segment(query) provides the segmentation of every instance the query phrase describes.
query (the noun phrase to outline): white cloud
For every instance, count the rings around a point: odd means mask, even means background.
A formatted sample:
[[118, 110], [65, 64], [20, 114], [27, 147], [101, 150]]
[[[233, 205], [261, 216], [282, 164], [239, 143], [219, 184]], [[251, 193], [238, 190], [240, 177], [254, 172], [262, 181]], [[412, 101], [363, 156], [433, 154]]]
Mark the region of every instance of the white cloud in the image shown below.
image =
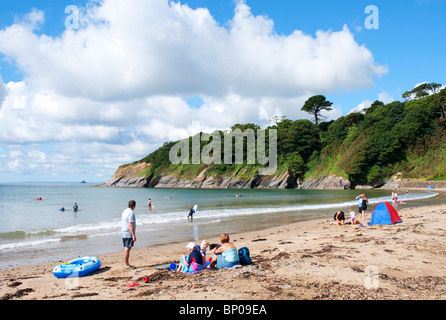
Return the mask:
[[1, 74], [0, 75], [0, 109], [2, 105], [2, 104], [7, 93], [6, 92], [6, 88], [3, 82], [3, 80]]
[[[361, 112], [371, 107], [371, 106], [374, 101], [366, 100], [364, 100], [356, 107], [352, 109], [349, 113]], [[393, 95], [390, 95], [389, 93], [382, 91], [384, 92], [379, 93], [377, 99], [385, 104], [388, 104], [393, 102], [396, 100]]]
[[19, 172], [19, 170], [21, 166], [20, 161], [17, 159], [15, 159], [7, 163], [7, 167], [9, 170], [10, 171], [15, 172]]
[[342, 116], [343, 114], [341, 106], [337, 105], [333, 105], [335, 106], [332, 106], [332, 110], [328, 111], [322, 111], [321, 115], [326, 118], [324, 121], [328, 121], [335, 120]]
[[360, 103], [357, 107], [353, 108], [349, 113], [356, 113], [364, 111], [366, 109], [370, 108], [370, 107], [373, 102], [368, 100], [364, 100], [364, 101]]
[[31, 29], [35, 29], [37, 28], [45, 22], [44, 12], [42, 10], [32, 9], [30, 12], [25, 15], [25, 19], [24, 23], [25, 27], [26, 25], [30, 27]]
[[414, 88], [412, 89], [414, 89], [423, 84], [427, 84], [429, 82], [425, 81], [420, 83], [415, 84]]
[[[388, 69], [375, 63], [372, 53], [366, 48], [358, 44], [347, 26], [339, 31], [318, 31], [313, 37], [298, 30], [289, 35], [278, 35], [274, 29], [274, 21], [264, 16], [255, 16], [244, 2], [238, 2], [233, 19], [225, 26], [219, 25], [207, 9], [193, 9], [179, 3], [156, 0], [105, 0], [91, 3], [81, 10], [81, 29], [67, 30], [57, 37], [36, 33], [36, 29], [45, 22], [44, 11], [32, 10], [22, 21], [0, 30], [0, 52], [14, 61], [26, 76], [21, 82], [11, 82], [4, 86], [0, 83], [0, 144], [52, 143], [57, 146], [53, 152], [60, 152], [73, 143], [82, 151], [75, 161], [94, 160], [105, 156], [110, 157], [106, 165], [111, 167], [146, 155], [158, 145], [171, 138], [180, 138], [195, 133], [193, 123], [200, 122], [203, 131], [228, 128], [236, 123], [251, 122], [267, 124], [274, 115], [285, 115], [291, 118], [310, 118], [299, 109], [310, 95], [322, 92], [329, 93], [340, 89], [353, 90], [371, 86], [375, 77], [386, 73]], [[46, 154], [46, 161], [54, 165], [51, 170], [57, 171], [68, 158], [57, 158], [55, 154]], [[204, 102], [199, 109], [191, 108], [185, 100], [198, 95]], [[11, 167], [18, 168], [23, 161], [31, 161], [22, 157], [17, 163], [10, 157]], [[341, 114], [339, 107], [326, 115], [332, 118]], [[133, 148], [124, 159], [118, 153]]]
[[22, 24], [16, 24], [0, 32], [0, 50], [18, 62], [28, 75], [27, 82], [41, 92], [53, 91], [64, 96], [88, 98], [107, 101], [176, 93], [181, 95], [206, 94], [213, 96], [231, 93], [247, 96], [295, 96], [306, 92], [333, 90], [341, 88], [350, 90], [370, 86], [374, 76], [386, 73], [386, 68], [376, 65], [370, 51], [356, 43], [352, 34], [346, 26], [339, 32], [320, 31], [313, 37], [297, 30], [289, 36], [275, 34], [273, 21], [261, 16], [252, 15], [249, 7], [241, 1], [237, 6], [234, 17], [228, 29], [218, 25], [209, 12], [204, 9], [191, 10], [188, 6], [159, 0], [134, 1], [104, 0], [102, 5], [89, 10], [86, 25], [79, 31], [67, 30], [59, 37], [38, 36]]
[[383, 102], [384, 104], [388, 104], [394, 102], [396, 100], [393, 95], [391, 95], [386, 92], [383, 92], [378, 95], [378, 100]]

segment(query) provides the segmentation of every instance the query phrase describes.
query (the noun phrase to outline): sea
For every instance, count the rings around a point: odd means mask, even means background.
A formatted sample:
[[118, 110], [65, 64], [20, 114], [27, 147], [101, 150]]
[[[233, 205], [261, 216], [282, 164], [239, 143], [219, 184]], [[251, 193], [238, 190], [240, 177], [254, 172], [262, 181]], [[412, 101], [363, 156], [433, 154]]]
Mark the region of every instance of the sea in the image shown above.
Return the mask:
[[[135, 248], [141, 248], [175, 243], [185, 245], [190, 241], [198, 242], [225, 233], [231, 234], [254, 231], [301, 221], [323, 218], [331, 219], [336, 211], [341, 210], [347, 213], [350, 207], [357, 212], [357, 202], [355, 198], [363, 191], [353, 190], [327, 190], [199, 189], [146, 189], [97, 187], [95, 183], [9, 183], [0, 185], [0, 269], [52, 261], [66, 261], [85, 256], [96, 256], [122, 250], [122, 241], [120, 236], [122, 211], [128, 207], [129, 200], [135, 200], [137, 205], [135, 211], [137, 225], [136, 229], [137, 237]], [[429, 204], [446, 203], [446, 194], [434, 190], [412, 191], [399, 190], [400, 208], [413, 207]], [[376, 204], [382, 201], [391, 201], [391, 190], [366, 190], [369, 201], [369, 215]], [[198, 205], [198, 209], [192, 222], [187, 220], [190, 206]], [[80, 209], [75, 213], [72, 208], [76, 202]], [[148, 199], [152, 199], [153, 207], [148, 207]], [[59, 211], [63, 205], [65, 211]]]

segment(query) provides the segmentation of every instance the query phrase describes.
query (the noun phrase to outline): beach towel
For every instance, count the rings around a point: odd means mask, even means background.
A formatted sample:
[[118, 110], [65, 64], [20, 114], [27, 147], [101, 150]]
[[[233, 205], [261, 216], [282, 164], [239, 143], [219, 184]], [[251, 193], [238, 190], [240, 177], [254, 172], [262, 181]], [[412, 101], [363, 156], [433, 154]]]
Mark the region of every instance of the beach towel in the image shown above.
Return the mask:
[[[204, 269], [204, 265], [197, 264], [196, 262], [193, 262], [187, 267], [183, 257], [180, 258], [182, 266], [182, 271], [185, 273], [197, 273], [202, 270]], [[187, 261], [187, 256], [186, 259]]]
[[217, 268], [223, 269], [224, 268], [230, 268], [234, 266], [235, 265], [240, 264], [239, 259], [238, 252], [236, 248], [235, 248], [222, 252], [221, 254], [217, 254]]

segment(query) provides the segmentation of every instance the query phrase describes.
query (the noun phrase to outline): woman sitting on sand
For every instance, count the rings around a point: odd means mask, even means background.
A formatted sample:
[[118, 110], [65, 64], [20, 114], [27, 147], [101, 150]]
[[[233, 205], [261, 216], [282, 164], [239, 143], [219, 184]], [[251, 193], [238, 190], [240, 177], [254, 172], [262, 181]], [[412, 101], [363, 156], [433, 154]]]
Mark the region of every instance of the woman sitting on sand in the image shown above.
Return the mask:
[[329, 224], [331, 225], [344, 225], [345, 221], [345, 215], [343, 211], [338, 211], [338, 212], [334, 214], [334, 221]]
[[236, 248], [233, 244], [229, 242], [229, 234], [221, 234], [220, 239], [222, 244], [219, 248], [215, 248], [213, 251], [214, 255], [211, 262], [210, 266], [211, 268], [217, 266], [217, 268], [230, 268], [240, 263], [239, 260], [238, 250]]

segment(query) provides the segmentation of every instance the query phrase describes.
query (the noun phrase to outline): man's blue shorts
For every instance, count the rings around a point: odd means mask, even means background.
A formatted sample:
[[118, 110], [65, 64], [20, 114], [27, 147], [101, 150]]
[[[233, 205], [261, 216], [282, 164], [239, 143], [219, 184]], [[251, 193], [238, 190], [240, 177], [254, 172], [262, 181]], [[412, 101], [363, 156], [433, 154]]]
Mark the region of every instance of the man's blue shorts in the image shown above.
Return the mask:
[[131, 248], [135, 245], [134, 244], [133, 238], [125, 238], [121, 239], [123, 240], [123, 246], [126, 248]]

